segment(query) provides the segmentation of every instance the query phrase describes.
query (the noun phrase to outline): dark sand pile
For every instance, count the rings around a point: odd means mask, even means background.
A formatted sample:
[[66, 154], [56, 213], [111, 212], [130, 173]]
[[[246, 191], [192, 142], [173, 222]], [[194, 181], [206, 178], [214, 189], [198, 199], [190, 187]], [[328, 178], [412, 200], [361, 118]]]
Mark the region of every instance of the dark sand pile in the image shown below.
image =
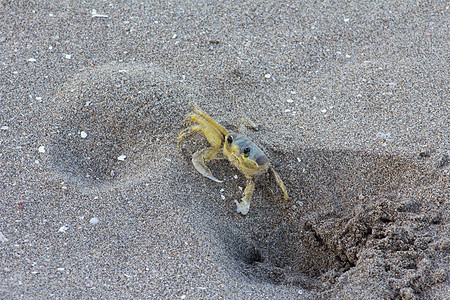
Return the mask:
[[[450, 297], [450, 193], [449, 6], [445, 1], [419, 4], [392, 2], [373, 4], [246, 2], [155, 3], [139, 1], [109, 2], [26, 2], [1, 0], [0, 29], [0, 201], [0, 298], [102, 298], [119, 297], [187, 299], [203, 298], [294, 299], [308, 298], [441, 299]], [[240, 199], [246, 179], [224, 160], [209, 164], [215, 176], [226, 181], [221, 185], [203, 177], [194, 170], [190, 158], [192, 153], [208, 144], [199, 133], [179, 152], [176, 141], [191, 103], [195, 103], [228, 128], [235, 129], [239, 118], [245, 116], [259, 124], [259, 130], [244, 132], [265, 150], [286, 184], [291, 199], [284, 202], [279, 187], [269, 172], [258, 179], [250, 213], [245, 217], [237, 213], [233, 200]]]

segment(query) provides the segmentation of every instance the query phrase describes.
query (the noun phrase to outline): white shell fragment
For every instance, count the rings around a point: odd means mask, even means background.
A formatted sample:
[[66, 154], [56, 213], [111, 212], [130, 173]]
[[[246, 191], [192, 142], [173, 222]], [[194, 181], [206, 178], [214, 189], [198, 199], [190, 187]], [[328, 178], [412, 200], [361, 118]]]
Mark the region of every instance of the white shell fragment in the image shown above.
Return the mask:
[[45, 153], [45, 146], [40, 146], [38, 149], [39, 152], [41, 153]]
[[6, 126], [2, 126], [0, 129], [3, 130], [9, 130], [9, 126], [4, 125]]
[[83, 138], [83, 139], [87, 137], [87, 133], [85, 131], [81, 131], [80, 134], [81, 138]]
[[391, 137], [391, 133], [388, 133], [378, 132], [376, 135], [377, 138], [383, 140], [388, 141], [392, 141], [393, 139]]
[[0, 242], [4, 242], [3, 243], [8, 241], [8, 240], [1, 231], [0, 233]]
[[61, 227], [60, 227], [58, 231], [63, 233], [66, 232], [69, 228], [69, 227], [65, 225]]
[[271, 74], [265, 74], [265, 78], [267, 79], [271, 78]]
[[35, 62], [38, 61], [34, 58], [28, 58], [27, 61], [30, 62]]
[[124, 154], [120, 155], [117, 159], [120, 161], [124, 161], [126, 159], [126, 155], [122, 155]]
[[109, 16], [108, 15], [100, 14], [97, 13], [96, 9], [92, 9], [91, 14], [92, 17], [95, 18], [109, 18]]
[[96, 217], [92, 217], [94, 218], [91, 218], [89, 222], [90, 222], [90, 224], [94, 225], [99, 223], [99, 219]]

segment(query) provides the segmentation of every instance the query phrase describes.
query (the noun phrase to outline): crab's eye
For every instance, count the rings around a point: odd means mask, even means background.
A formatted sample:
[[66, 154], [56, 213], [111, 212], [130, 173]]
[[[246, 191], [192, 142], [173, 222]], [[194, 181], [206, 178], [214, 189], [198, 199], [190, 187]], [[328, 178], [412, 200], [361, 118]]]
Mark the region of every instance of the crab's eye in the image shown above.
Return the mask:
[[229, 143], [230, 145], [233, 141], [233, 138], [230, 134], [227, 138], [228, 145]]
[[248, 157], [250, 153], [250, 149], [251, 148], [247, 147], [243, 149], [244, 157]]

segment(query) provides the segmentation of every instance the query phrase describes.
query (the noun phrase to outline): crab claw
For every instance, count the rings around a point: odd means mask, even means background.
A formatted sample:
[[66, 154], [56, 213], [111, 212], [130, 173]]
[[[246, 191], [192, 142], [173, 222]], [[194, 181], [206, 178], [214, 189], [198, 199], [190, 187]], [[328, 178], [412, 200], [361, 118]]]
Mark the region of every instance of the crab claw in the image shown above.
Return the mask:
[[192, 162], [195, 168], [199, 173], [208, 178], [216, 182], [220, 183], [224, 182], [213, 176], [211, 170], [206, 166], [205, 161], [205, 155], [210, 161], [210, 157], [214, 154], [214, 156], [218, 153], [213, 153], [211, 152], [216, 152], [218, 151], [214, 148], [208, 148], [206, 149], [200, 150], [194, 153], [192, 157]]
[[240, 202], [236, 200], [234, 200], [237, 206], [237, 212], [242, 214], [243, 215], [247, 215], [249, 211], [250, 205], [250, 203], [244, 201]]

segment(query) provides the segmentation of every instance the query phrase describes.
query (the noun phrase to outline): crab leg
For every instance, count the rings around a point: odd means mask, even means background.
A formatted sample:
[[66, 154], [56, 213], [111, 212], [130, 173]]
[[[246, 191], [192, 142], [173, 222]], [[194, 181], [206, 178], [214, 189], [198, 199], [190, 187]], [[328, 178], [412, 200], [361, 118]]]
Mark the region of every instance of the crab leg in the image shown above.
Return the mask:
[[194, 112], [195, 112], [202, 117], [211, 125], [222, 134], [226, 137], [229, 133], [223, 126], [218, 123], [212, 118], [202, 110], [194, 106], [193, 108]]
[[243, 132], [243, 126], [244, 126], [246, 122], [253, 130], [258, 131], [257, 125], [251, 120], [247, 118], [241, 117], [238, 124], [238, 132]]
[[188, 117], [191, 122], [197, 122], [198, 124], [190, 126], [181, 132], [178, 138], [178, 144], [181, 148], [181, 143], [185, 138], [186, 135], [191, 135], [201, 130], [205, 136], [208, 140], [211, 145], [216, 148], [220, 148], [222, 144], [223, 138], [222, 133], [204, 118], [197, 114], [192, 114], [188, 116]]
[[248, 213], [250, 206], [251, 201], [254, 191], [255, 187], [255, 183], [252, 177], [248, 176], [246, 176], [247, 180], [246, 185], [246, 187], [244, 191], [244, 196], [241, 200], [243, 201], [241, 202], [236, 201], [238, 200], [233, 201], [236, 203], [237, 207], [237, 212], [243, 214], [241, 215], [245, 215]]
[[206, 166], [205, 161], [208, 161], [212, 159], [225, 159], [222, 157], [217, 157], [217, 156], [221, 151], [221, 149], [219, 149], [212, 147], [208, 147], [210, 148], [203, 149], [198, 151], [193, 154], [192, 158], [192, 162], [195, 168], [199, 173], [208, 178], [216, 182], [221, 183], [224, 181], [219, 180], [213, 176], [209, 168]]
[[275, 170], [271, 165], [270, 168], [270, 169], [275, 178], [276, 181], [282, 190], [284, 194], [284, 199], [287, 200], [288, 198], [288, 196], [286, 188], [279, 174]]

